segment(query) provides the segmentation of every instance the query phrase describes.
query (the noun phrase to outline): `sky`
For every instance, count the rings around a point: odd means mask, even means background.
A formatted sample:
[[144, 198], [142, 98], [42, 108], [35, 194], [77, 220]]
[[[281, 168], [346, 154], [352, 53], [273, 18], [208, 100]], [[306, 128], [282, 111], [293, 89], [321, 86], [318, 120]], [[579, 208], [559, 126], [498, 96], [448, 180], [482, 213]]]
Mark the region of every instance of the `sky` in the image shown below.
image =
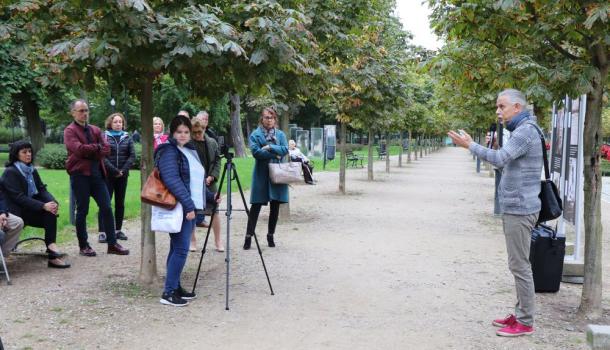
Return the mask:
[[422, 4], [423, 0], [396, 0], [397, 7], [396, 10], [398, 16], [403, 24], [404, 28], [410, 31], [414, 37], [411, 43], [430, 49], [438, 49], [442, 44], [429, 27], [428, 15], [432, 12], [427, 6], [428, 5]]

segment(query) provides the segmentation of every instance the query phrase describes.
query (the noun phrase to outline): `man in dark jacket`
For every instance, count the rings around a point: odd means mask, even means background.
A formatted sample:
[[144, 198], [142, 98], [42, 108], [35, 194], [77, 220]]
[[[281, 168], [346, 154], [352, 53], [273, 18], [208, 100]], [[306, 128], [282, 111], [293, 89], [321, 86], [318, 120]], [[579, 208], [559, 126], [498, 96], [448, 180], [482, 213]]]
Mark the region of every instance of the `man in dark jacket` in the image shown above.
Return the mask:
[[95, 256], [96, 252], [91, 247], [88, 242], [88, 235], [86, 229], [86, 219], [89, 207], [89, 200], [92, 196], [97, 203], [104, 222], [107, 238], [108, 247], [107, 254], [128, 255], [130, 251], [122, 247], [116, 240], [114, 217], [110, 203], [110, 197], [104, 179], [107, 175], [103, 160], [110, 153], [110, 148], [98, 127], [88, 124], [89, 111], [87, 102], [83, 100], [75, 100], [70, 107], [74, 122], [69, 124], [64, 131], [64, 141], [68, 155], [65, 168], [70, 176], [71, 189], [76, 201], [76, 230], [81, 256]]

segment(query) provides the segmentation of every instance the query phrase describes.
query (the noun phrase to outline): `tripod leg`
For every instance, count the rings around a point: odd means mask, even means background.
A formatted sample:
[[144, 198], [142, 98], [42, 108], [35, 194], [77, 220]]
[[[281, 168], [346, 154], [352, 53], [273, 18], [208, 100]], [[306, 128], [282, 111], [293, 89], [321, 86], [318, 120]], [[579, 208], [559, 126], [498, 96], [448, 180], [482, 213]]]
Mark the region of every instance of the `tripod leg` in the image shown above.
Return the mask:
[[[260, 246], [255, 232], [252, 232], [253, 237], [254, 237], [257, 248], [263, 267], [268, 283], [270, 289], [271, 295], [274, 295], [274, 293], [266, 267]], [[246, 209], [246, 212], [249, 216], [249, 212], [248, 207], [246, 203], [245, 197], [235, 168], [234, 167], [232, 172], [234, 177], [237, 183], [240, 194], [241, 194], [242, 200]]]
[[[205, 254], [207, 245], [213, 222], [215, 215], [211, 215], [210, 222], [208, 227], [206, 236], [203, 247], [201, 253], [200, 259], [196, 275], [192, 291], [194, 293], [196, 288], [199, 277], [202, 264], [203, 258]], [[218, 196], [221, 191], [223, 182], [226, 174], [226, 163], [223, 170], [220, 181], [218, 191]], [[215, 200], [213, 208], [212, 213], [215, 213], [218, 206], [218, 204]]]

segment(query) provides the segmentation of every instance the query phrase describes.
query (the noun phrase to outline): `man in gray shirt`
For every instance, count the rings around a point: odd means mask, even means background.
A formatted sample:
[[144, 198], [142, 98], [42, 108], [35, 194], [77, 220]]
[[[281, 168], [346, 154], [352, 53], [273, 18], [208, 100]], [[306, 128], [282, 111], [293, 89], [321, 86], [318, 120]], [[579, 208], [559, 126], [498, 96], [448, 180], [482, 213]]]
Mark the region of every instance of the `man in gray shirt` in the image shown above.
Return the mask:
[[514, 275], [517, 298], [515, 313], [501, 319], [497, 319], [492, 322], [493, 326], [501, 327], [495, 334], [502, 336], [515, 336], [528, 335], [534, 333], [535, 292], [531, 268], [529, 260], [531, 232], [537, 221], [541, 205], [539, 198], [541, 173], [543, 164], [542, 150], [540, 137], [536, 129], [538, 127], [527, 109], [525, 97], [519, 90], [507, 89], [498, 94], [496, 112], [511, 133], [510, 138], [500, 150], [489, 149], [474, 142], [468, 133], [449, 131], [448, 135], [456, 145], [469, 149], [472, 153], [502, 170], [502, 175], [498, 190], [500, 205], [507, 248], [509, 270]]

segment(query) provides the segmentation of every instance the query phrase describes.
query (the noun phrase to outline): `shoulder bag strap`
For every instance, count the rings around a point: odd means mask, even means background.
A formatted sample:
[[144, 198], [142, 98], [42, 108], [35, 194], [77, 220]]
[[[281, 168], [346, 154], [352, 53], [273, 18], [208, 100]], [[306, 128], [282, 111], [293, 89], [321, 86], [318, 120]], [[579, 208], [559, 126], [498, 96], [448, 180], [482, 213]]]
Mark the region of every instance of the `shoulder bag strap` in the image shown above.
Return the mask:
[[539, 128], [538, 126], [533, 123], [526, 123], [531, 125], [535, 128], [538, 133], [540, 137], [543, 156], [543, 162], [545, 174], [545, 178], [546, 180], [550, 180], [550, 173], [548, 163], [547, 151], [545, 145], [545, 141], [544, 136], [542, 132]]

